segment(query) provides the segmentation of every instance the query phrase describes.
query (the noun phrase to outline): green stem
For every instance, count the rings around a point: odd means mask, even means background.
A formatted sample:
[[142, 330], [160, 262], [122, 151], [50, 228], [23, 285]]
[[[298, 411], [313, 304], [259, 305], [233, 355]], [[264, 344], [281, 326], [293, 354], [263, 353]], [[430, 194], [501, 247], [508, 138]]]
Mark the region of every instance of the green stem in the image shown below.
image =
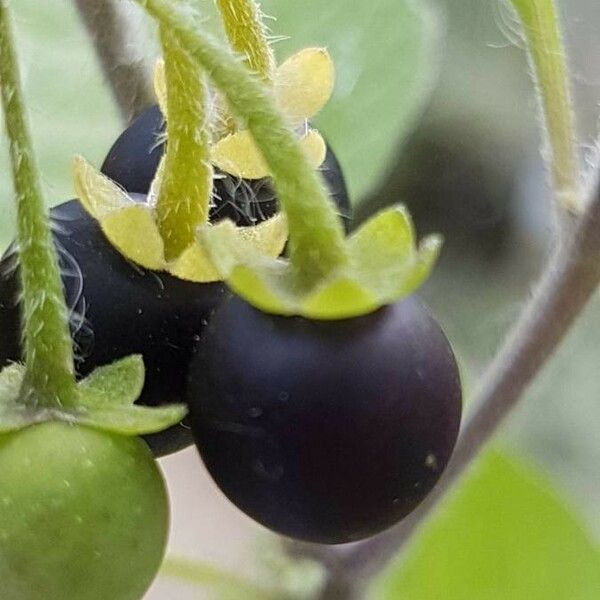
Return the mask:
[[237, 52], [245, 56], [249, 67], [263, 78], [266, 83], [270, 84], [275, 66], [274, 56], [267, 38], [267, 31], [263, 21], [261, 10], [254, 0], [217, 0], [217, 4], [221, 14], [226, 33], [233, 49]]
[[301, 148], [295, 135], [287, 126], [284, 118], [278, 110], [268, 89], [259, 83], [249, 70], [212, 38], [198, 31], [184, 6], [168, 0], [136, 0], [165, 26], [172, 29], [191, 56], [201, 64], [217, 86], [226, 96], [232, 111], [246, 123], [272, 174], [279, 200], [287, 216], [290, 235], [289, 248], [290, 260], [299, 286], [309, 286], [323, 278], [348, 261], [342, 226], [333, 203], [327, 194], [322, 176], [311, 167]]
[[161, 39], [165, 62], [165, 72], [167, 87], [167, 135], [168, 139], [163, 178], [158, 197], [156, 209], [159, 229], [165, 245], [165, 255], [168, 261], [175, 259], [194, 242], [196, 227], [208, 222], [210, 197], [212, 192], [213, 175], [209, 153], [209, 135], [206, 120], [206, 93], [202, 69], [190, 58], [170, 31], [161, 27]]
[[263, 589], [256, 585], [242, 578], [214, 567], [185, 559], [172, 557], [166, 559], [161, 570], [162, 575], [189, 583], [218, 589], [227, 594], [228, 598], [237, 598], [247, 600], [275, 600], [278, 596], [272, 591]]
[[554, 0], [512, 0], [523, 26], [537, 88], [539, 92], [541, 108], [548, 139], [549, 150], [547, 157], [557, 204], [566, 210], [575, 212], [581, 209], [581, 199], [580, 168], [576, 141], [575, 124], [565, 50]]
[[26, 362], [25, 395], [32, 402], [50, 407], [73, 405], [76, 396], [72, 346], [58, 261], [42, 196], [38, 173], [27, 125], [19, 73], [14, 46], [7, 0], [0, 0], [0, 85], [6, 128], [10, 145], [10, 153], [17, 206], [18, 241], [20, 254], [20, 274], [23, 294], [24, 344]]

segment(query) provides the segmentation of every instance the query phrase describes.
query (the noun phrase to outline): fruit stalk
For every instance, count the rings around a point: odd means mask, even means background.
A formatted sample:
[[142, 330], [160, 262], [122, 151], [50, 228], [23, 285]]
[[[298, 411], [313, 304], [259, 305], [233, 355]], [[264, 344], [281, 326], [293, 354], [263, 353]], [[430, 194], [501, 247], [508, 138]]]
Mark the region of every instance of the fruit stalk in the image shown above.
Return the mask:
[[333, 203], [327, 194], [322, 176], [314, 171], [303, 153], [294, 133], [289, 129], [266, 88], [259, 83], [248, 69], [209, 36], [200, 32], [181, 4], [176, 5], [166, 0], [136, 0], [153, 16], [160, 21], [161, 25], [172, 30], [196, 61], [202, 65], [215, 84], [226, 96], [232, 111], [246, 123], [272, 174], [279, 200], [287, 216], [290, 235], [289, 254], [298, 287], [311, 286], [348, 261], [344, 243], [344, 232]]
[[565, 50], [554, 0], [511, 0], [521, 22], [540, 104], [546, 138], [545, 143], [548, 147], [546, 154], [557, 208], [561, 211], [576, 213], [582, 209], [580, 167], [576, 143], [575, 124]]
[[268, 40], [261, 10], [254, 0], [217, 0], [217, 4], [222, 17], [226, 33], [233, 49], [244, 56], [250, 69], [260, 75], [266, 83], [270, 83], [275, 65], [274, 55]]
[[165, 62], [165, 73], [167, 88], [167, 132], [168, 140], [163, 177], [156, 206], [159, 229], [165, 245], [165, 255], [168, 260], [175, 259], [194, 242], [196, 228], [208, 221], [210, 199], [212, 191], [213, 173], [210, 161], [206, 103], [206, 92], [202, 70], [180, 45], [176, 37], [167, 29], [163, 27], [160, 32]]
[[68, 311], [64, 299], [57, 254], [54, 247], [49, 220], [44, 205], [36, 162], [26, 121], [25, 110], [7, 0], [0, 0], [0, 87], [7, 133], [9, 139], [10, 155], [17, 206], [17, 221], [21, 279], [23, 298], [23, 331], [26, 362], [25, 397], [38, 405], [57, 406], [73, 405], [76, 395], [72, 345], [69, 327]]

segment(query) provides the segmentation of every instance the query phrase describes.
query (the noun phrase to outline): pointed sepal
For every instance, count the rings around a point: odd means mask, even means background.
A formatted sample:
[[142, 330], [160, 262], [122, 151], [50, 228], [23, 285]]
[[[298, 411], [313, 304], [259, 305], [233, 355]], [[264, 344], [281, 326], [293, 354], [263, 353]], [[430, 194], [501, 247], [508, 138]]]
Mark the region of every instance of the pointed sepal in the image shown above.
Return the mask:
[[77, 392], [77, 401], [73, 407], [65, 408], [47, 408], [36, 402], [33, 395], [23, 396], [23, 383], [25, 376], [25, 366], [18, 364], [11, 365], [0, 371], [0, 434], [13, 432], [35, 424], [51, 421], [59, 421], [88, 426], [128, 436], [133, 436], [159, 432], [181, 421], [187, 414], [186, 406], [180, 404], [168, 405], [161, 407], [147, 407], [133, 404], [140, 396], [144, 383], [144, 367], [142, 357], [137, 354], [116, 361], [110, 365], [99, 367], [87, 377], [78, 383]]
[[[270, 171], [249, 131], [243, 130], [227, 136], [214, 144], [211, 149], [211, 159], [214, 165], [223, 171], [237, 178], [249, 180], [255, 180], [270, 177]], [[299, 140], [301, 146], [311, 165], [316, 169], [320, 167], [325, 160], [326, 152], [326, 145], [319, 133], [313, 130], [308, 130]]]
[[330, 99], [334, 88], [335, 72], [334, 64], [327, 50], [323, 48], [306, 48], [293, 55], [277, 68], [274, 83], [274, 89], [278, 105], [293, 125], [298, 125], [316, 115]]
[[372, 312], [378, 308], [395, 302], [413, 293], [427, 278], [438, 256], [442, 241], [439, 236], [428, 236], [417, 248], [412, 220], [404, 207], [397, 206], [380, 212], [346, 240], [347, 262], [328, 277], [307, 288], [296, 277], [290, 263], [282, 259], [273, 259], [251, 247], [245, 247], [235, 240], [233, 223], [225, 223], [199, 230], [199, 238], [220, 274], [233, 290], [252, 304], [265, 312], [290, 316], [297, 315], [319, 320], [330, 320], [351, 318]]

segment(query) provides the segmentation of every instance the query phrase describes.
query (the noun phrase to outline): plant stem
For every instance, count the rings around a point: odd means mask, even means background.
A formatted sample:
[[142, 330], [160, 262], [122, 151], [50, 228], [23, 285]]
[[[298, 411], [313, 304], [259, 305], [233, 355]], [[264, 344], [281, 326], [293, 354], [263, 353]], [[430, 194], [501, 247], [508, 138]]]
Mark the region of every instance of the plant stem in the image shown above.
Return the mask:
[[263, 78], [266, 83], [270, 83], [275, 66], [275, 59], [267, 38], [267, 31], [260, 8], [254, 0], [217, 0], [217, 4], [221, 14], [226, 33], [233, 49], [237, 52], [245, 56], [249, 67]]
[[552, 178], [552, 185], [558, 210], [574, 213], [582, 209], [582, 205], [579, 157], [576, 143], [575, 122], [572, 104], [566, 57], [554, 0], [511, 0], [521, 21], [528, 48], [529, 58], [539, 96], [547, 148], [544, 152]]
[[165, 27], [172, 29], [191, 56], [201, 64], [217, 86], [226, 96], [232, 111], [246, 123], [272, 174], [278, 198], [287, 216], [290, 235], [289, 249], [290, 259], [298, 284], [308, 286], [326, 276], [348, 260], [344, 243], [344, 233], [332, 201], [327, 195], [322, 177], [311, 168], [295, 136], [276, 107], [269, 91], [252, 76], [248, 69], [210, 37], [198, 31], [194, 19], [189, 19], [189, 10], [181, 10], [182, 5], [164, 0], [136, 0]]
[[74, 0], [81, 18], [94, 44], [98, 58], [106, 79], [111, 87], [114, 98], [120, 111], [123, 122], [127, 124], [144, 109], [155, 103], [150, 70], [142, 53], [143, 41], [140, 32], [140, 25], [131, 13], [131, 8], [118, 0]]
[[0, 86], [6, 127], [10, 148], [10, 154], [17, 207], [18, 240], [20, 259], [20, 274], [23, 297], [23, 328], [26, 363], [25, 394], [32, 402], [51, 407], [72, 405], [76, 395], [72, 346], [68, 322], [68, 313], [64, 298], [59, 266], [48, 219], [44, 206], [36, 163], [26, 121], [25, 110], [7, 0], [0, 0]]
[[209, 136], [206, 118], [206, 92], [202, 70], [181, 47], [178, 40], [171, 31], [162, 27], [160, 32], [165, 62], [165, 73], [167, 85], [167, 104], [168, 108], [167, 129], [168, 142], [163, 175], [156, 208], [158, 220], [158, 226], [165, 244], [165, 255], [168, 260], [175, 259], [194, 242], [196, 227], [208, 222], [210, 197], [212, 192], [213, 172], [210, 162]]
[[211, 587], [220, 590], [232, 599], [237, 598], [247, 600], [274, 600], [278, 596], [272, 591], [264, 589], [242, 578], [214, 567], [185, 559], [170, 557], [165, 560], [161, 570], [162, 575], [193, 584]]

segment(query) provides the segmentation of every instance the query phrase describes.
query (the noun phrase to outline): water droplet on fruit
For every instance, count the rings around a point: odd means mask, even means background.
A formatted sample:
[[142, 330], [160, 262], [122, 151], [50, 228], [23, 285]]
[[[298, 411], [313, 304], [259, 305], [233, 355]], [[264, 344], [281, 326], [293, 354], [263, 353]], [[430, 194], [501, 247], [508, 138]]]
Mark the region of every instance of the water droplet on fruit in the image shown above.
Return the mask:
[[284, 472], [282, 465], [278, 464], [271, 464], [273, 465], [266, 464], [262, 460], [258, 459], [253, 462], [252, 466], [252, 470], [260, 477], [270, 482], [275, 482], [279, 481], [282, 477]]
[[9, 506], [12, 504], [12, 500], [10, 497], [6, 496], [2, 498], [2, 502], [3, 506]]
[[256, 418], [260, 417], [263, 413], [263, 409], [259, 407], [253, 407], [249, 409], [248, 414], [251, 418]]
[[83, 519], [81, 515], [75, 515], [74, 519], [77, 524], [81, 524], [83, 523]]
[[282, 402], [287, 402], [289, 399], [289, 393], [287, 392], [280, 392], [278, 395], [278, 399]]
[[438, 466], [437, 457], [433, 454], [429, 454], [426, 458], [425, 462], [425, 466], [433, 470], [437, 470]]

